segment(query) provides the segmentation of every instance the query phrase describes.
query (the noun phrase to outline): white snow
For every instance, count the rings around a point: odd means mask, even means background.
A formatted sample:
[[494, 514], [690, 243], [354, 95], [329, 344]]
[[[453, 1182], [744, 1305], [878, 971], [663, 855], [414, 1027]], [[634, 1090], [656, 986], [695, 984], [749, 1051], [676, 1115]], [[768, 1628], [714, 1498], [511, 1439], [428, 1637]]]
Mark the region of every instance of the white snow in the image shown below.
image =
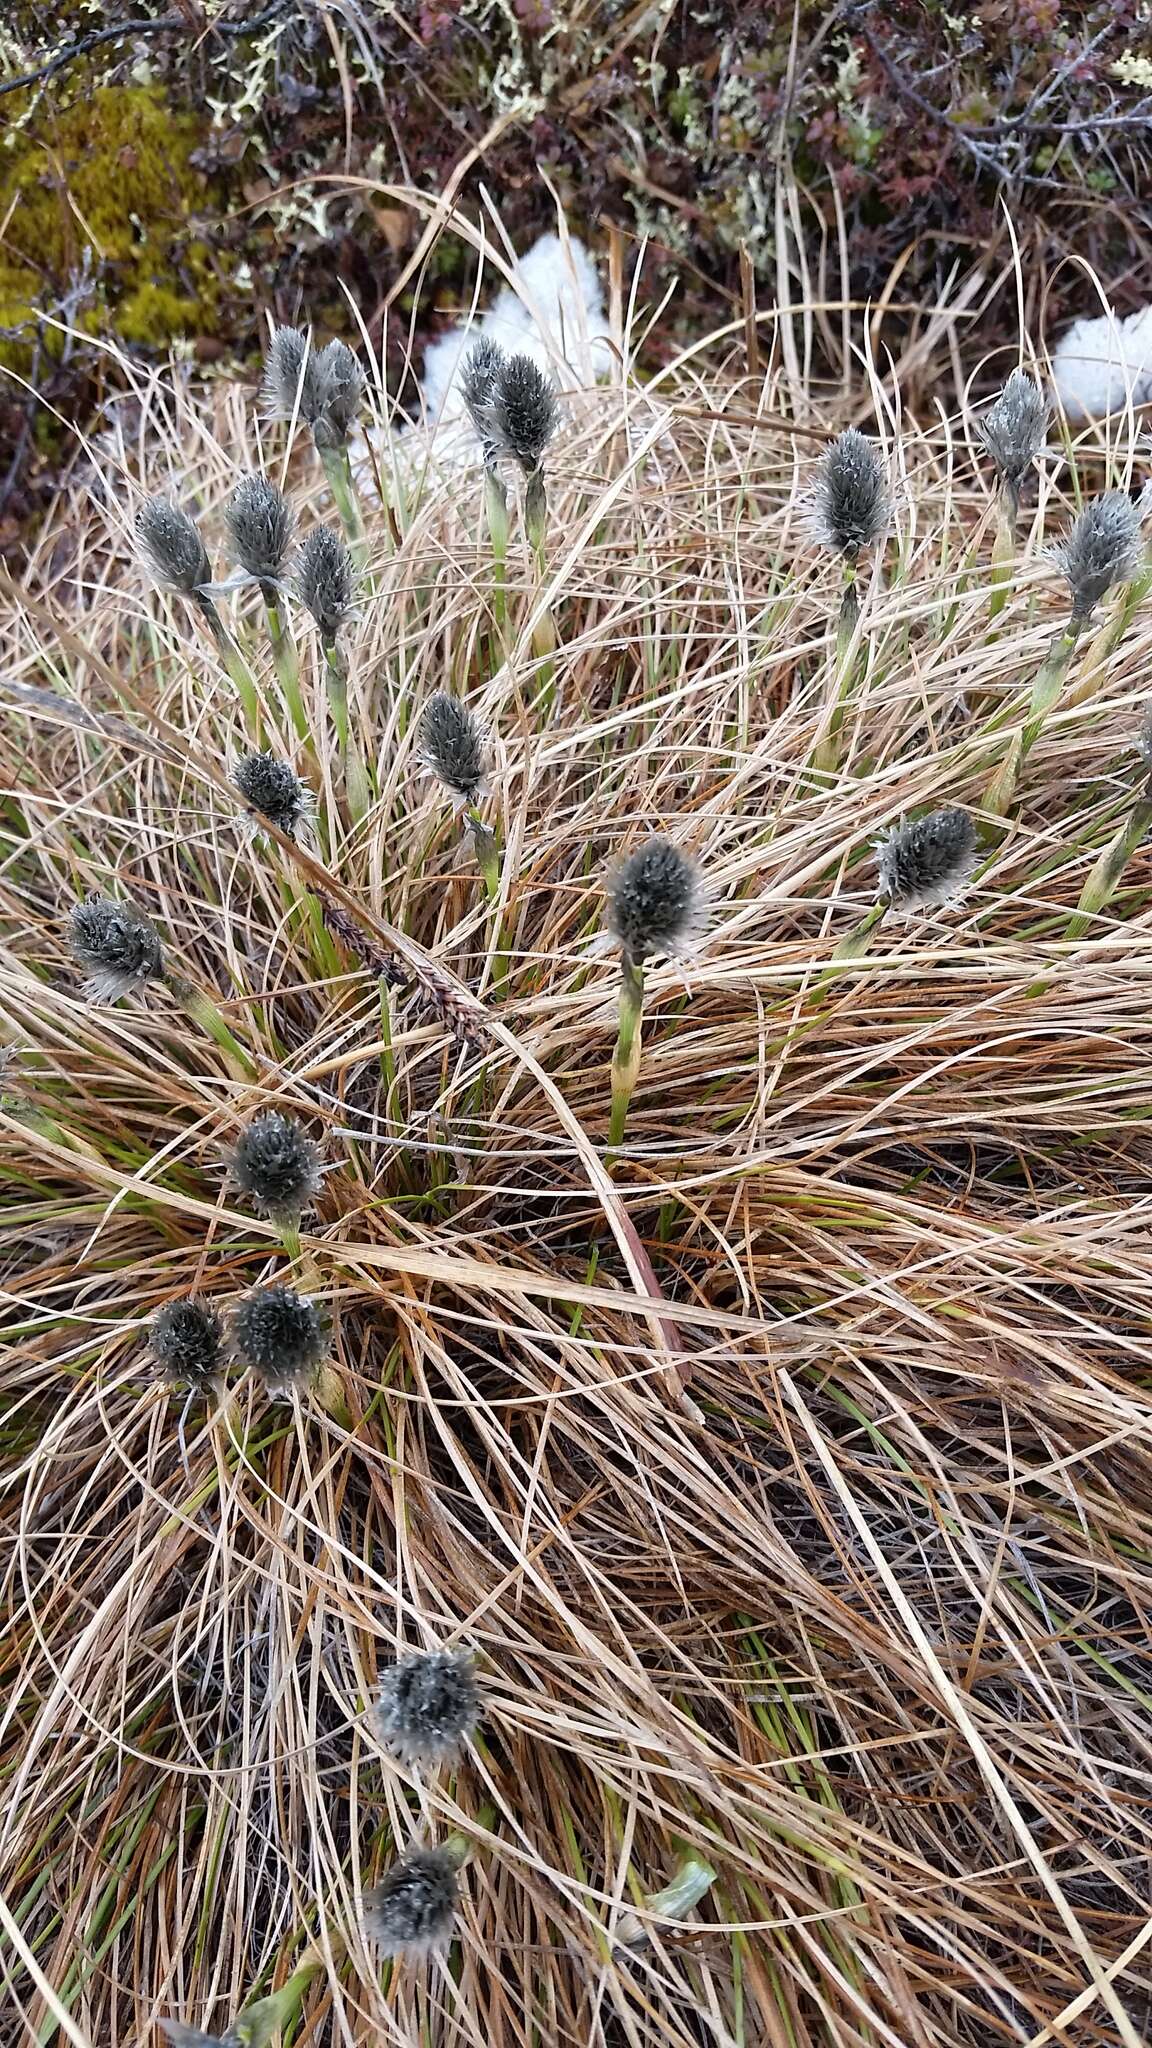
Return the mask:
[[370, 441], [384, 465], [398, 461], [404, 471], [426, 466], [473, 464], [477, 450], [476, 438], [459, 396], [457, 376], [464, 355], [481, 332], [495, 341], [507, 352], [528, 354], [562, 388], [587, 388], [608, 374], [614, 359], [600, 278], [588, 250], [577, 238], [551, 233], [541, 236], [523, 257], [512, 264], [513, 284], [503, 284], [485, 311], [443, 333], [426, 350], [421, 375], [422, 415], [391, 437], [372, 427], [354, 438], [350, 451], [354, 467], [367, 466]]
[[1152, 305], [1120, 320], [1112, 311], [1099, 317], [1080, 319], [1062, 336], [1052, 357], [1052, 377], [1065, 412], [1070, 420], [1101, 419], [1131, 404], [1136, 407], [1152, 401]]

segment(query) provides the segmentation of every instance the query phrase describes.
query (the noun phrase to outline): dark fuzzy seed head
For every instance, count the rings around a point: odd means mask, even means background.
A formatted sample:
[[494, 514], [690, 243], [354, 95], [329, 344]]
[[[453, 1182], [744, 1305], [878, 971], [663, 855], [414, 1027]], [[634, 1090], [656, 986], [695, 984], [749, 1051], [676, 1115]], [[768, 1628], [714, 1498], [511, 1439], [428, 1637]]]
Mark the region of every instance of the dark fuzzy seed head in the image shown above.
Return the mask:
[[136, 515], [136, 533], [148, 571], [159, 586], [190, 596], [212, 580], [211, 567], [205, 547], [198, 530], [190, 517], [163, 498], [151, 498], [142, 505]]
[[514, 355], [502, 360], [495, 368], [488, 395], [477, 408], [479, 430], [489, 455], [512, 457], [528, 476], [537, 470], [560, 421], [559, 405], [552, 382], [527, 355]]
[[289, 1388], [312, 1375], [328, 1355], [327, 1323], [314, 1303], [289, 1288], [275, 1285], [256, 1290], [237, 1305], [232, 1318], [232, 1342], [238, 1359], [261, 1377], [270, 1391]]
[[277, 1220], [297, 1221], [314, 1197], [321, 1183], [319, 1150], [295, 1119], [275, 1109], [259, 1113], [240, 1138], [229, 1158], [229, 1170], [236, 1185], [264, 1211]]
[[895, 908], [907, 912], [935, 908], [958, 899], [970, 880], [977, 862], [977, 836], [971, 816], [961, 807], [945, 807], [894, 827], [881, 841], [878, 850], [881, 890]]
[[155, 1315], [150, 1332], [150, 1348], [157, 1363], [174, 1383], [198, 1389], [208, 1386], [220, 1375], [223, 1362], [223, 1328], [220, 1316], [204, 1302], [190, 1297], [166, 1305]]
[[480, 335], [464, 358], [459, 373], [459, 390], [473, 427], [485, 447], [486, 458], [489, 450], [489, 432], [485, 410], [491, 399], [496, 378], [504, 370], [505, 360], [503, 351], [490, 337]]
[[311, 790], [299, 778], [290, 765], [267, 752], [246, 755], [237, 762], [233, 777], [235, 786], [247, 804], [289, 837], [294, 836], [298, 827], [312, 815], [314, 802]]
[[323, 349], [308, 348], [307, 337], [298, 329], [279, 328], [273, 333], [266, 362], [264, 389], [265, 406], [272, 416], [290, 419], [295, 414], [311, 427], [317, 448], [343, 448], [362, 401], [365, 378], [353, 353], [342, 341], [334, 340]]
[[378, 1886], [365, 1896], [365, 1930], [387, 1956], [421, 1955], [445, 1945], [451, 1937], [458, 1894], [457, 1871], [453, 1859], [441, 1849], [414, 1849], [395, 1863]]
[[355, 576], [351, 554], [342, 539], [326, 527], [316, 527], [309, 533], [296, 558], [294, 581], [300, 599], [314, 619], [325, 644], [333, 644], [339, 631], [351, 615]]
[[1051, 552], [1066, 577], [1072, 600], [1074, 620], [1083, 623], [1112, 586], [1133, 580], [1142, 562], [1141, 515], [1138, 505], [1119, 489], [1111, 489], [1088, 502], [1077, 517], [1063, 540]]
[[1049, 402], [1039, 385], [1022, 370], [1012, 372], [1001, 392], [976, 424], [976, 429], [1004, 485], [1012, 492], [1017, 491], [1045, 441], [1051, 411]]
[[363, 401], [365, 379], [357, 358], [343, 341], [334, 338], [315, 358], [319, 399], [316, 417], [311, 421], [316, 448], [345, 446]]
[[431, 1652], [403, 1657], [381, 1676], [377, 1700], [371, 1711], [371, 1725], [384, 1747], [406, 1764], [439, 1764], [455, 1758], [478, 1724], [480, 1709], [474, 1667], [469, 1654], [458, 1652]]
[[292, 514], [287, 500], [279, 488], [263, 475], [253, 474], [242, 479], [235, 489], [228, 508], [227, 517], [232, 552], [235, 560], [250, 576], [261, 582], [277, 582], [281, 577], [292, 531]]
[[95, 894], [73, 908], [70, 924], [71, 947], [77, 963], [88, 975], [88, 992], [101, 1001], [114, 1001], [151, 980], [163, 976], [163, 951], [160, 938], [151, 922], [132, 905]]
[[424, 766], [462, 803], [474, 803], [483, 790], [487, 769], [487, 742], [484, 727], [474, 714], [456, 698], [445, 692], [438, 692], [427, 703], [420, 717], [417, 738], [419, 756]]
[[853, 563], [862, 550], [875, 544], [886, 534], [891, 514], [891, 502], [882, 459], [873, 444], [855, 428], [846, 429], [832, 441], [819, 465], [814, 485], [813, 518], [818, 540]]
[[638, 965], [656, 954], [676, 955], [688, 949], [701, 933], [705, 919], [705, 901], [700, 871], [695, 861], [667, 839], [655, 836], [626, 858], [610, 876], [608, 884], [608, 926], [627, 958]]

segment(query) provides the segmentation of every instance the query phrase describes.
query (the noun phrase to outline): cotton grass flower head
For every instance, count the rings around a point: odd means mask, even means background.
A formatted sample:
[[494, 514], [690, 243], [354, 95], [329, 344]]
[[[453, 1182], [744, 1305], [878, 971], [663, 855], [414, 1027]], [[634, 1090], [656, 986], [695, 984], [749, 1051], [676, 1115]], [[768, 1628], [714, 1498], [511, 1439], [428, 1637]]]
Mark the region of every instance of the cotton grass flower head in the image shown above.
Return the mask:
[[410, 1851], [393, 1865], [378, 1886], [365, 1895], [364, 1931], [388, 1957], [424, 1956], [446, 1946], [451, 1939], [458, 1896], [457, 1864], [445, 1849], [416, 1849]]
[[611, 870], [607, 885], [607, 926], [628, 961], [639, 966], [655, 955], [679, 957], [691, 951], [702, 935], [707, 921], [707, 901], [701, 871], [693, 858], [665, 837], [655, 836], [648, 840]]
[[284, 493], [265, 476], [257, 473], [243, 477], [233, 493], [226, 515], [233, 558], [246, 574], [263, 586], [275, 586], [280, 582], [292, 536], [292, 512]]
[[352, 618], [355, 570], [351, 553], [343, 539], [327, 527], [321, 526], [312, 529], [299, 550], [294, 569], [294, 583], [298, 596], [315, 621], [325, 646], [333, 646], [340, 631]]
[[550, 379], [528, 355], [518, 354], [503, 358], [495, 367], [487, 395], [477, 408], [477, 422], [490, 459], [503, 456], [515, 461], [529, 478], [539, 470], [548, 445], [558, 428], [560, 415], [556, 391]]
[[1064, 573], [1072, 600], [1074, 624], [1082, 625], [1112, 586], [1129, 582], [1138, 574], [1143, 558], [1141, 527], [1142, 507], [1120, 489], [1110, 489], [1087, 503], [1075, 519], [1064, 539], [1052, 548], [1051, 557]]
[[159, 587], [192, 598], [212, 581], [211, 565], [200, 533], [190, 517], [166, 499], [154, 496], [139, 507], [135, 523], [139, 546], [150, 575]]
[[853, 566], [863, 550], [877, 544], [887, 533], [891, 518], [891, 496], [882, 459], [874, 444], [854, 427], [843, 430], [828, 446], [816, 471], [811, 500], [812, 525], [817, 539]]
[[995, 468], [1002, 485], [1014, 501], [1025, 477], [1044, 444], [1051, 415], [1050, 402], [1041, 387], [1021, 369], [1012, 372], [1000, 393], [976, 423], [976, 430]]
[[272, 1285], [255, 1290], [238, 1304], [232, 1316], [231, 1339], [236, 1358], [261, 1378], [270, 1394], [286, 1393], [314, 1376], [327, 1357], [329, 1347], [327, 1323], [315, 1303], [286, 1286]]
[[452, 796], [458, 806], [473, 805], [486, 790], [488, 763], [488, 735], [483, 723], [457, 698], [446, 692], [437, 692], [426, 704], [421, 714], [417, 734], [418, 755], [422, 764]]
[[322, 349], [309, 348], [308, 337], [298, 329], [281, 327], [273, 332], [266, 359], [264, 390], [265, 409], [272, 418], [291, 419], [295, 414], [311, 428], [317, 450], [344, 449], [363, 400], [365, 378], [355, 355], [341, 340], [332, 340]]
[[480, 1705], [473, 1661], [466, 1652], [435, 1651], [404, 1656], [380, 1676], [376, 1701], [370, 1711], [371, 1727], [385, 1748], [405, 1764], [437, 1765], [456, 1759], [480, 1719]]
[[149, 1343], [153, 1358], [168, 1378], [176, 1385], [199, 1391], [211, 1386], [218, 1378], [223, 1368], [223, 1327], [221, 1318], [209, 1304], [194, 1297], [188, 1297], [165, 1305], [154, 1317], [149, 1334]]
[[272, 1108], [257, 1115], [229, 1154], [228, 1165], [232, 1180], [265, 1214], [279, 1222], [298, 1222], [302, 1213], [310, 1206], [321, 1184], [320, 1154], [317, 1147], [294, 1118]]
[[491, 402], [496, 381], [503, 371], [506, 359], [502, 348], [491, 338], [482, 334], [477, 339], [463, 359], [458, 376], [459, 392], [470, 421], [484, 447], [486, 459], [494, 459], [495, 451], [489, 456], [490, 438], [486, 411]]
[[881, 891], [895, 910], [906, 914], [939, 908], [960, 900], [977, 865], [978, 849], [975, 827], [968, 812], [957, 806], [942, 807], [914, 820], [901, 822], [882, 837], [877, 846]]
[[111, 1003], [164, 976], [163, 950], [160, 938], [151, 922], [132, 905], [96, 893], [74, 907], [70, 918], [70, 939], [73, 956], [86, 974], [85, 992], [94, 1000]]
[[233, 773], [233, 783], [247, 805], [288, 837], [294, 838], [300, 828], [310, 823], [315, 812], [315, 801], [312, 791], [296, 774], [290, 764], [265, 751], [245, 755], [236, 763]]

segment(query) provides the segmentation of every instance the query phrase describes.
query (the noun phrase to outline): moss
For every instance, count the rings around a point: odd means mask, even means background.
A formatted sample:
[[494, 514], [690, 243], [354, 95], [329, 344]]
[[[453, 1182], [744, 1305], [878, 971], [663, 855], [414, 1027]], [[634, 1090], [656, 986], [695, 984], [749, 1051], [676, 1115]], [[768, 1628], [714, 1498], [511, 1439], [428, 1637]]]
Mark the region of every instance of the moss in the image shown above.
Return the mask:
[[[197, 116], [172, 109], [158, 85], [104, 85], [63, 107], [46, 97], [22, 121], [19, 114], [0, 153], [0, 218], [7, 223], [0, 254], [0, 329], [26, 328], [38, 310], [53, 310], [86, 272], [94, 289], [75, 322], [89, 332], [107, 328], [129, 343], [161, 344], [185, 332], [213, 333], [219, 317], [220, 273], [196, 221], [212, 199], [208, 180], [191, 160], [203, 133]], [[31, 352], [28, 339], [0, 340], [0, 361], [25, 369]]]

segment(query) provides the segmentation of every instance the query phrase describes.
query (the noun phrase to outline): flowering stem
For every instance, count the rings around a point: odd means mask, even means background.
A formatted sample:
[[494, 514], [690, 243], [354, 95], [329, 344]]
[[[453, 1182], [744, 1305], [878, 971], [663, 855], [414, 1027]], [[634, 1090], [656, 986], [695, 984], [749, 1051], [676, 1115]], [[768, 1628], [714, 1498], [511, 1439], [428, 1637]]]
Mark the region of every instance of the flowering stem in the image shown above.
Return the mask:
[[233, 2031], [242, 2048], [269, 2048], [298, 2017], [308, 1985], [324, 1966], [322, 1957], [313, 1952], [300, 1964], [280, 1990], [251, 2004], [239, 2014]]
[[307, 717], [300, 692], [298, 657], [287, 621], [273, 595], [265, 589], [265, 607], [273, 661], [286, 705], [298, 737], [307, 740], [309, 730]]
[[372, 798], [367, 768], [358, 744], [350, 730], [346, 663], [338, 644], [334, 640], [324, 646], [327, 692], [343, 761], [349, 807], [354, 820], [359, 821], [370, 808]]
[[625, 953], [623, 961], [618, 1035], [611, 1068], [611, 1106], [609, 1132], [609, 1162], [622, 1141], [630, 1102], [639, 1074], [642, 1045], [642, 1018], [644, 991], [644, 971]]
[[[700, 1902], [715, 1881], [717, 1873], [711, 1865], [694, 1853], [688, 1853], [678, 1866], [670, 1884], [661, 1890], [643, 1898], [647, 1913], [669, 1920], [682, 1920]], [[646, 1945], [651, 1938], [649, 1929], [636, 1913], [629, 1911], [621, 1915], [617, 1930], [617, 1939], [623, 1946], [636, 1947]]]
[[237, 691], [246, 722], [257, 744], [262, 746], [262, 728], [258, 693], [255, 680], [239, 648], [226, 628], [212, 599], [204, 592], [196, 592], [196, 602], [216, 644], [227, 671]]
[[476, 808], [468, 808], [466, 813], [471, 829], [476, 858], [481, 869], [489, 899], [493, 902], [498, 901], [500, 889], [500, 866], [498, 844], [495, 834], [482, 818]]
[[1066, 928], [1065, 937], [1070, 940], [1081, 936], [1094, 916], [1107, 905], [1118, 886], [1128, 862], [1152, 826], [1152, 793], [1146, 793], [1134, 806], [1128, 818], [1097, 859], [1082, 889], [1077, 908]]
[[363, 571], [366, 561], [366, 548], [363, 523], [351, 471], [351, 466], [347, 447], [318, 449], [326, 478], [357, 570]]
[[493, 586], [492, 597], [494, 617], [502, 633], [505, 627], [507, 615], [506, 573], [508, 534], [507, 492], [497, 472], [488, 466], [485, 470], [485, 510], [493, 557]]
[[[547, 501], [543, 470], [538, 467], [528, 479], [525, 492], [524, 511], [526, 533], [534, 558], [538, 579], [543, 582], [546, 569], [545, 544], [547, 520]], [[533, 653], [542, 664], [541, 677], [543, 688], [541, 707], [545, 716], [550, 712], [554, 694], [554, 668], [551, 659], [557, 645], [556, 626], [550, 609], [546, 609], [533, 628]]]
[[1015, 559], [1017, 540], [1018, 492], [1005, 484], [1000, 496], [997, 529], [992, 551], [992, 587], [989, 608], [989, 616], [994, 619], [1006, 604], [1009, 593], [1011, 565]]
[[1087, 647], [1077, 680], [1067, 694], [1065, 701], [1069, 708], [1083, 702], [1092, 695], [1102, 680], [1108, 661], [1124, 633], [1138, 605], [1142, 603], [1152, 585], [1152, 569], [1144, 569], [1126, 588], [1122, 601], [1113, 611]]
[[835, 639], [834, 698], [827, 729], [813, 747], [810, 765], [816, 772], [830, 774], [836, 770], [840, 757], [839, 737], [843, 724], [845, 706], [851, 692], [855, 664], [850, 659], [859, 613], [856, 563], [848, 560], [844, 565], [845, 582], [836, 622]]
[[206, 993], [196, 988], [183, 977], [169, 971], [164, 977], [170, 993], [197, 1025], [207, 1033], [224, 1053], [228, 1067], [234, 1078], [252, 1079], [258, 1071], [255, 1063], [236, 1039], [218, 1007]]
[[1021, 733], [1011, 740], [1003, 760], [987, 785], [982, 801], [984, 809], [996, 816], [1005, 817], [1013, 798], [1020, 768], [1041, 733], [1047, 715], [1058, 699], [1085, 621], [1074, 614], [1067, 628], [1054, 640], [1047, 656], [1033, 683], [1029, 703], [1029, 716]]

